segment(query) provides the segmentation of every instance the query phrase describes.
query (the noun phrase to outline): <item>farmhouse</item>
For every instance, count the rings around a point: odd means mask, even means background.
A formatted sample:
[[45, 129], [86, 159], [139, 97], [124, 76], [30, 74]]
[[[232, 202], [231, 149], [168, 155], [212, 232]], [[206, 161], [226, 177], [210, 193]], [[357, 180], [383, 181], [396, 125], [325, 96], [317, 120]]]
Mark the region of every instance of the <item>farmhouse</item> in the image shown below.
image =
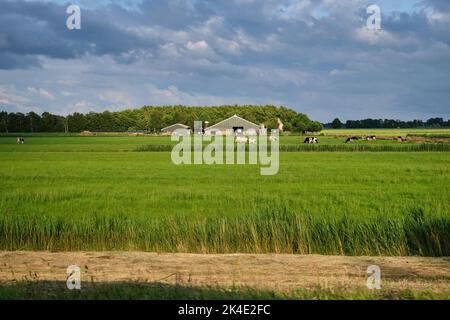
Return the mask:
[[180, 123], [177, 123], [161, 129], [162, 134], [171, 135], [175, 130], [179, 130], [176, 132], [178, 132], [186, 134], [190, 134], [190, 127]]
[[260, 126], [240, 117], [234, 114], [233, 116], [207, 128], [205, 128], [205, 135], [219, 135], [234, 134], [238, 135], [245, 134], [252, 134], [250, 133], [256, 134], [259, 132]]

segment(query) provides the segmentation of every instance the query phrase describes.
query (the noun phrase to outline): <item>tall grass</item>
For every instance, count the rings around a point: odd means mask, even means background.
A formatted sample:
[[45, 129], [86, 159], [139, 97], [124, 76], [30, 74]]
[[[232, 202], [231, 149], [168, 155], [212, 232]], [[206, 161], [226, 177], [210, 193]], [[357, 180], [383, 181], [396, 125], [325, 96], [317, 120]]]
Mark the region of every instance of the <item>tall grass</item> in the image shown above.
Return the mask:
[[89, 215], [82, 219], [44, 215], [0, 215], [0, 250], [132, 250], [203, 253], [233, 253], [237, 252], [256, 253], [283, 253], [349, 255], [401, 255], [450, 256], [450, 219], [426, 215], [420, 210], [414, 210], [401, 216], [377, 218], [373, 217], [368, 218], [350, 217], [345, 215], [340, 217], [294, 214], [282, 208], [278, 210], [271, 209], [267, 212], [252, 215], [199, 218], [193, 219], [186, 216], [172, 216], [160, 218], [139, 219], [124, 215]]
[[160, 144], [162, 145], [145, 144], [147, 145], [143, 145], [137, 146], [134, 150], [134, 151], [143, 152], [159, 152], [166, 151], [164, 152], [170, 151], [172, 150], [174, 146], [172, 145], [167, 145]]
[[450, 152], [450, 144], [433, 144], [429, 143], [415, 144], [407, 144], [399, 144], [395, 145], [387, 144], [341, 144], [307, 145], [280, 145], [280, 151], [291, 152]]
[[[324, 144], [313, 145], [307, 144], [281, 144], [279, 148], [280, 152], [450, 152], [450, 144], [446, 143], [429, 143], [413, 144], [407, 143], [405, 144], [399, 144], [395, 145], [389, 144]], [[149, 144], [136, 147], [133, 151], [142, 152], [156, 152], [171, 151], [174, 147], [171, 145], [160, 145]], [[248, 145], [245, 149], [248, 150]]]
[[432, 138], [438, 138], [436, 139], [443, 138], [450, 138], [450, 133], [422, 133], [424, 134], [416, 133], [410, 133], [406, 135], [409, 137], [415, 137]]

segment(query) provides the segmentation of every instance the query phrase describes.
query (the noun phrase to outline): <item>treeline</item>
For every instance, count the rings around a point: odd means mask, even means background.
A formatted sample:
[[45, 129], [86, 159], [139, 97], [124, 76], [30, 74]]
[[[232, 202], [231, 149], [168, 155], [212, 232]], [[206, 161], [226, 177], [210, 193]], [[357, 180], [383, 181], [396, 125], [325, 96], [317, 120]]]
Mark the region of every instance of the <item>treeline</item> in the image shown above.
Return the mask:
[[323, 125], [327, 128], [332, 128], [336, 129], [345, 128], [351, 129], [360, 128], [368, 128], [372, 129], [377, 128], [431, 128], [450, 127], [450, 119], [446, 121], [442, 118], [431, 118], [425, 121], [421, 120], [404, 121], [400, 120], [386, 119], [375, 119], [353, 120], [349, 120], [344, 123], [337, 118], [330, 123]]
[[165, 127], [177, 123], [182, 123], [194, 127], [194, 121], [208, 121], [214, 124], [236, 114], [257, 124], [264, 123], [267, 128], [274, 129], [278, 127], [278, 117], [283, 122], [285, 131], [298, 132], [320, 132], [323, 128], [322, 124], [311, 120], [304, 114], [285, 107], [268, 106], [253, 106], [249, 105], [239, 106], [199, 107], [175, 106], [146, 106], [139, 109], [131, 109], [115, 112], [106, 111], [101, 113], [91, 112], [86, 114], [78, 113], [71, 114], [66, 117], [45, 112], [41, 115], [31, 112], [26, 114], [22, 113], [14, 113], [0, 112], [0, 132], [71, 132], [94, 131], [133, 131], [140, 130], [148, 132], [158, 132]]

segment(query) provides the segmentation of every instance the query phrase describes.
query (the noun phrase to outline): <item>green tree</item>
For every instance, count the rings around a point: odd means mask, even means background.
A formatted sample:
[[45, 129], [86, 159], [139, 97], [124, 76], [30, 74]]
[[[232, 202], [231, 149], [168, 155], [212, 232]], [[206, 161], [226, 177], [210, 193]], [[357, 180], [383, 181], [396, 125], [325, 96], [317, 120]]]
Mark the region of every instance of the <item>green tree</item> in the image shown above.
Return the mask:
[[68, 128], [70, 132], [81, 132], [87, 130], [87, 125], [86, 118], [83, 114], [75, 112], [67, 117], [68, 124]]
[[293, 131], [296, 132], [304, 133], [309, 130], [308, 129], [309, 125], [311, 121], [310, 120], [306, 115], [302, 113], [298, 113], [293, 119], [293, 124], [292, 122], [293, 127]]
[[61, 116], [54, 115], [47, 112], [44, 112], [41, 117], [41, 127], [40, 131], [47, 132], [64, 132], [64, 124], [65, 118]]
[[308, 126], [307, 131], [312, 132], [319, 132], [323, 130], [323, 125], [319, 122], [315, 121], [311, 121]]
[[27, 127], [27, 131], [32, 132], [38, 132], [40, 131], [41, 121], [41, 117], [37, 114], [34, 112], [29, 112], [26, 116], [28, 125], [25, 127]]
[[28, 130], [25, 126], [26, 122], [26, 118], [24, 114], [22, 113], [9, 113], [7, 117], [7, 121], [8, 131], [11, 132], [25, 132]]
[[265, 127], [268, 129], [277, 129], [278, 127], [278, 122], [276, 118], [271, 118], [265, 121], [264, 122]]
[[0, 132], [4, 132], [8, 133], [9, 132], [8, 127], [8, 122], [7, 124], [8, 118], [8, 113], [4, 111], [0, 112]]
[[159, 132], [163, 127], [164, 129], [165, 125], [163, 125], [163, 119], [164, 115], [161, 109], [157, 108], [152, 110], [149, 117], [149, 123], [148, 125], [150, 130], [155, 130], [153, 131]]
[[333, 129], [338, 129], [342, 128], [342, 124], [343, 125], [341, 121], [339, 120], [341, 119], [336, 118], [332, 121], [331, 125]]

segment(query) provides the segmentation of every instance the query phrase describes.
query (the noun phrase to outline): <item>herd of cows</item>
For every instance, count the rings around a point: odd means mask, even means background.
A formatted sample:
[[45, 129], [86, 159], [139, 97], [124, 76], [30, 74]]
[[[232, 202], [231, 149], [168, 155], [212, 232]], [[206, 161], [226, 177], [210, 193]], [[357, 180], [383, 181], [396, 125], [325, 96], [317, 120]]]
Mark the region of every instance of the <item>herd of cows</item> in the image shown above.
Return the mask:
[[[236, 138], [236, 142], [239, 143], [246, 143], [255, 144], [257, 139], [253, 138], [247, 138], [243, 136], [239, 136], [237, 137]], [[320, 140], [316, 137], [307, 137], [303, 140], [305, 144], [318, 144]], [[360, 138], [356, 136], [351, 136], [353, 137], [347, 137], [345, 143], [351, 143], [359, 140]], [[365, 136], [367, 137], [362, 137], [361, 140], [365, 140], [370, 141], [376, 140], [378, 138], [375, 136]], [[24, 144], [26, 140], [22, 137], [18, 137], [17, 140], [17, 144]], [[395, 139], [400, 142], [404, 142], [408, 140], [404, 137], [399, 136]], [[269, 140], [272, 142], [274, 142], [276, 138], [270, 135]]]
[[[319, 141], [317, 137], [306, 137], [304, 141], [305, 144], [315, 144], [319, 143]], [[349, 143], [354, 142], [359, 140], [359, 138], [355, 136], [351, 136], [353, 137], [348, 137], [345, 142], [345, 143]], [[376, 136], [370, 136], [366, 137], [363, 137], [360, 139], [369, 141], [376, 140]]]
[[[360, 138], [356, 136], [346, 137], [345, 143], [351, 143], [355, 142], [359, 140], [368, 141], [372, 141], [377, 140], [377, 137], [375, 136], [365, 136]], [[305, 144], [315, 144], [319, 143], [319, 141], [317, 137], [306, 137], [304, 141]], [[408, 140], [406, 137], [398, 136], [397, 138], [393, 138], [393, 140], [395, 140], [399, 142], [404, 142]]]

